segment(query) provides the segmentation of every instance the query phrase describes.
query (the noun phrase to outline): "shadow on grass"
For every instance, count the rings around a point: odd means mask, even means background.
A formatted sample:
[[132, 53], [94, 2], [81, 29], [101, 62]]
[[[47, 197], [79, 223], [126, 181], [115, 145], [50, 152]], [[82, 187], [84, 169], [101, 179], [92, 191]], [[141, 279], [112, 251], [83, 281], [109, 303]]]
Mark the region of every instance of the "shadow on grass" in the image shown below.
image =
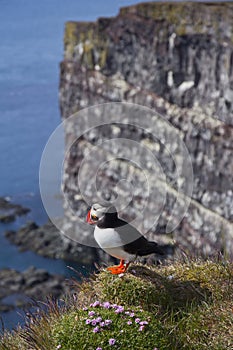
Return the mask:
[[146, 284], [149, 282], [153, 287], [150, 292], [155, 295], [151, 296], [151, 300], [155, 306], [155, 304], [159, 305], [163, 311], [187, 311], [192, 308], [196, 307], [200, 305], [204, 302], [211, 302], [212, 296], [211, 291], [207, 288], [202, 287], [199, 282], [192, 280], [185, 280], [183, 281], [171, 275], [167, 277], [163, 276], [156, 272], [144, 266], [139, 266], [135, 265], [129, 269], [129, 273], [138, 278]]

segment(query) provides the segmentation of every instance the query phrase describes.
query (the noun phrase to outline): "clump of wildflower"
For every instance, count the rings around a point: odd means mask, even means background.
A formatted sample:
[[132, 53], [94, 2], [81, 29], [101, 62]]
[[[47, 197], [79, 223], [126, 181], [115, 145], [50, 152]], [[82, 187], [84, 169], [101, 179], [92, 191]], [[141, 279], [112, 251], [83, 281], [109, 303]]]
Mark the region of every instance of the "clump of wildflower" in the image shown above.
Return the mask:
[[[90, 307], [98, 307], [106, 309], [112, 309], [114, 310], [116, 314], [123, 314], [125, 319], [125, 316], [128, 316], [128, 320], [126, 320], [127, 325], [138, 324], [139, 326], [138, 331], [142, 332], [148, 324], [150, 320], [148, 317], [146, 322], [146, 320], [142, 320], [138, 317], [136, 316], [134, 311], [133, 310], [129, 310], [125, 311], [124, 306], [115, 304], [112, 304], [108, 301], [101, 303], [98, 301], [93, 302], [95, 303], [90, 304]], [[96, 313], [96, 312], [92, 310], [88, 312], [89, 319], [88, 317], [86, 320], [86, 324], [90, 324], [90, 326], [93, 326], [93, 333], [98, 333], [104, 331], [104, 328], [109, 326], [114, 322], [110, 319], [103, 320], [101, 316]], [[109, 341], [109, 345], [112, 346], [116, 344], [116, 339], [110, 337]], [[97, 346], [96, 350], [102, 350], [102, 348]], [[123, 329], [118, 333], [124, 333]], [[88, 311], [87, 307], [84, 311]], [[159, 350], [156, 348], [154, 348], [154, 350]]]

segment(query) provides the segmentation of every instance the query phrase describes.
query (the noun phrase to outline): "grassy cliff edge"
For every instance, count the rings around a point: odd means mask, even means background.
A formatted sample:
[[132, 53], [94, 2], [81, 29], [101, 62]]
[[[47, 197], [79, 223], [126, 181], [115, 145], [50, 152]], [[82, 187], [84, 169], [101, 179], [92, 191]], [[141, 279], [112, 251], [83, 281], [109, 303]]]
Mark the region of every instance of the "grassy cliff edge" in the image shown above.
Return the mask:
[[71, 295], [60, 305], [56, 302], [49, 302], [47, 312], [41, 310], [35, 315], [30, 317], [27, 321], [26, 327], [18, 329], [12, 333], [3, 334], [0, 345], [0, 350], [29, 349], [47, 350], [58, 349], [68, 350], [81, 349], [125, 349], [139, 350], [152, 349], [166, 350], [181, 349], [204, 349], [221, 350], [233, 348], [233, 263], [226, 261], [196, 261], [177, 262], [167, 266], [154, 267], [137, 264], [132, 266], [127, 274], [120, 276], [114, 276], [103, 270], [80, 284], [75, 283], [79, 296]]

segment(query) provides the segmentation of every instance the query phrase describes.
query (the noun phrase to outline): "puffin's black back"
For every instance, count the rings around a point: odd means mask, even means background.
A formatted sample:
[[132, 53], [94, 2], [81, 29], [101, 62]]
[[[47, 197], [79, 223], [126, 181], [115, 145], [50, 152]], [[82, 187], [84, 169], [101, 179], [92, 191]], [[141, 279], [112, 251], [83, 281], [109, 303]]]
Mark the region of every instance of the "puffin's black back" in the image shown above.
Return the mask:
[[108, 208], [102, 219], [99, 220], [97, 226], [100, 228], [115, 228], [119, 219], [118, 220], [118, 215], [117, 210], [115, 206], [112, 206]]

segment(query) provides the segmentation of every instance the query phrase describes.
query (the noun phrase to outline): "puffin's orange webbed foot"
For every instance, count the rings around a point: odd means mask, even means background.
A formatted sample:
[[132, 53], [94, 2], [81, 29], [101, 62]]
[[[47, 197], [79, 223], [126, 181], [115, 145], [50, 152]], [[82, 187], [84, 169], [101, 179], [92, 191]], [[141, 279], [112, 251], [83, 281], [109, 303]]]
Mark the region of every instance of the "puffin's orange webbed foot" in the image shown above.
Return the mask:
[[110, 266], [112, 267], [108, 267], [107, 270], [111, 272], [113, 274], [119, 274], [124, 273], [126, 269], [125, 270], [125, 266], [122, 267], [118, 266]]
[[111, 272], [113, 274], [120, 274], [126, 272], [126, 271], [128, 267], [129, 263], [128, 262], [125, 266], [124, 264], [124, 260], [121, 260], [119, 265], [115, 266], [108, 267], [107, 270]]

